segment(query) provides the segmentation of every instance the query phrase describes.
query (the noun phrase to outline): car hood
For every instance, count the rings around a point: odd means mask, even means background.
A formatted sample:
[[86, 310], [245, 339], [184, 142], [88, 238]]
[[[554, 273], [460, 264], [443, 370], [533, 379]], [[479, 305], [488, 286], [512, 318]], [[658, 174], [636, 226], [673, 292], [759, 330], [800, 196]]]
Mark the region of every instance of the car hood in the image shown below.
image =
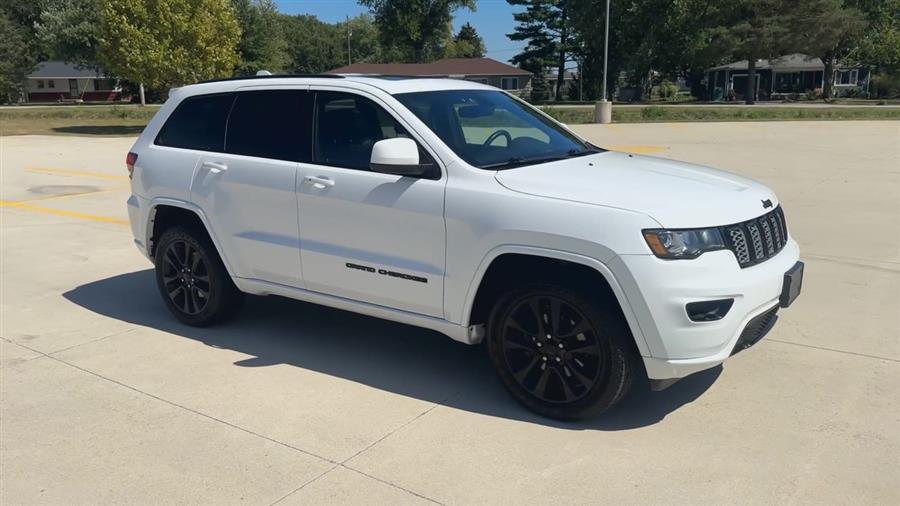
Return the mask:
[[[687, 163], [652, 157], [613, 152], [604, 152], [594, 155], [498, 171], [495, 176], [499, 183], [510, 190], [532, 195], [624, 209], [646, 214], [666, 228], [687, 228], [724, 225], [741, 222], [761, 215], [778, 205], [775, 195], [770, 189], [752, 180], [719, 170]], [[770, 200], [773, 207], [764, 207], [764, 200]]]

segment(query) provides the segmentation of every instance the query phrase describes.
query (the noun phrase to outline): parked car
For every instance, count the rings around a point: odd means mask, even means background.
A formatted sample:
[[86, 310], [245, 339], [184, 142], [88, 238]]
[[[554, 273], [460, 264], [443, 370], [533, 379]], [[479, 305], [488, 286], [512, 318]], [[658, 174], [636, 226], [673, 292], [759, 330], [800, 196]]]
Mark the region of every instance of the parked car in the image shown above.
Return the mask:
[[497, 88], [459, 80], [326, 76], [268, 77], [208, 82], [176, 89], [141, 135], [126, 158], [133, 190], [127, 204], [136, 245], [155, 265], [157, 283], [166, 306], [187, 325], [206, 326], [234, 316], [245, 294], [275, 294], [431, 329], [468, 344], [484, 342], [493, 367], [512, 396], [533, 411], [552, 418], [573, 419], [599, 413], [620, 401], [640, 374], [659, 390], [680, 378], [717, 365], [760, 339], [773, 325], [778, 309], [789, 306], [800, 292], [803, 270], [779, 201], [769, 188], [743, 177], [686, 163], [609, 151], [589, 143], [531, 106]]

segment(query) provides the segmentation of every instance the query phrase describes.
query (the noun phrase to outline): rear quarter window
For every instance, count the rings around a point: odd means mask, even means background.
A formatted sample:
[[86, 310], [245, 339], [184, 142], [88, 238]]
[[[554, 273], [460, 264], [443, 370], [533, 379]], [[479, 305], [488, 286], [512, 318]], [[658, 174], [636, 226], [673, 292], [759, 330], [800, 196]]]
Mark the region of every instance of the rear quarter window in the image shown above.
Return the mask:
[[156, 137], [155, 145], [208, 151], [224, 151], [226, 123], [234, 98], [234, 93], [194, 96], [186, 99], [180, 104], [168, 119]]

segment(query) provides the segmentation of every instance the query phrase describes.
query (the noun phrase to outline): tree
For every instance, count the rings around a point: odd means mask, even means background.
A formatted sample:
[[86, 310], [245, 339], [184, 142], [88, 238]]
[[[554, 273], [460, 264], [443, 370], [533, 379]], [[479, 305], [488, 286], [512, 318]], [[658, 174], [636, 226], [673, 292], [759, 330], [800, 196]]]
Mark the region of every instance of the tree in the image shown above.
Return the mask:
[[857, 42], [862, 36], [868, 24], [864, 16], [859, 10], [845, 6], [841, 0], [799, 0], [798, 8], [807, 15], [794, 17], [796, 25], [794, 32], [798, 38], [798, 47], [805, 53], [819, 56], [825, 65], [824, 76], [823, 98], [827, 100], [833, 98], [834, 71], [836, 63], [847, 59], [857, 46]]
[[848, 0], [848, 4], [862, 12], [869, 24], [868, 28], [857, 41], [856, 47], [852, 50], [849, 58], [869, 65], [883, 72], [895, 74], [900, 73], [900, 0]]
[[188, 84], [197, 81], [231, 75], [238, 61], [236, 49], [240, 36], [240, 30], [229, 0], [104, 0], [101, 12], [100, 52], [102, 65], [113, 74], [140, 83], [161, 89]]
[[773, 59], [795, 50], [797, 46], [795, 27], [798, 12], [794, 2], [789, 0], [734, 0], [723, 14], [722, 24], [711, 29], [711, 33], [718, 44], [729, 48], [734, 57], [748, 60], [747, 83], [744, 96], [748, 106], [756, 102], [756, 64], [759, 59]]
[[32, 49], [29, 45], [27, 31], [13, 21], [7, 12], [0, 10], [0, 31], [3, 35], [0, 39], [0, 103], [12, 102], [18, 100], [22, 92], [22, 85], [27, 74], [34, 68], [35, 60], [32, 55]]
[[[381, 59], [381, 49], [378, 43], [378, 33], [369, 14], [363, 14], [344, 22], [333, 24], [324, 23], [313, 16], [303, 15], [292, 16], [281, 15], [281, 24], [287, 43], [287, 51], [289, 58], [288, 70], [297, 73], [321, 73], [345, 65], [350, 61], [356, 62], [375, 61]], [[350, 53], [348, 58], [348, 29], [350, 34]]]
[[523, 63], [527, 62], [534, 68], [540, 67], [540, 78], [535, 74], [535, 79], [542, 79], [546, 68], [553, 66], [557, 67], [557, 80], [555, 100], [562, 100], [565, 66], [574, 44], [574, 39], [571, 29], [570, 0], [506, 0], [510, 5], [527, 7], [525, 11], [513, 14], [517, 25], [514, 32], [507, 36], [513, 41], [528, 41], [528, 46], [518, 55], [511, 60], [523, 68]]
[[40, 15], [36, 28], [37, 38], [52, 58], [78, 64], [85, 67], [97, 68], [100, 31], [100, 2], [96, 0], [49, 0]]
[[274, 72], [283, 72], [288, 65], [289, 59], [287, 52], [287, 44], [282, 32], [282, 27], [274, 0], [232, 0], [236, 17], [241, 30], [241, 37], [237, 47], [240, 59], [236, 69], [236, 74], [251, 75], [260, 70], [268, 70]]
[[452, 13], [461, 8], [475, 10], [476, 5], [475, 0], [359, 0], [360, 4], [368, 7], [374, 17], [382, 49], [397, 47], [406, 61], [417, 62], [425, 62], [442, 55], [452, 19]]
[[485, 56], [486, 48], [483, 40], [471, 24], [465, 23], [460, 29], [448, 46], [445, 57], [469, 58], [481, 58]]

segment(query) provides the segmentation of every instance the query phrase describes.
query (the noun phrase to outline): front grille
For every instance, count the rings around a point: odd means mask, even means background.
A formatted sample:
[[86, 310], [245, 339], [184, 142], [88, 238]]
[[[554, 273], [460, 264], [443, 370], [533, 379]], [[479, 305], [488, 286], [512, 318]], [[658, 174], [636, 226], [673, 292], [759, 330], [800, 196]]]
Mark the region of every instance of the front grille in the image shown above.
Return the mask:
[[723, 234], [727, 248], [734, 253], [739, 265], [743, 268], [758, 264], [774, 256], [781, 251], [786, 244], [788, 236], [784, 214], [779, 205], [776, 209], [760, 217], [737, 224], [722, 227]]
[[779, 308], [776, 306], [768, 311], [757, 316], [749, 321], [742, 332], [731, 353], [733, 355], [752, 346], [762, 339], [774, 326], [777, 319], [777, 313]]

